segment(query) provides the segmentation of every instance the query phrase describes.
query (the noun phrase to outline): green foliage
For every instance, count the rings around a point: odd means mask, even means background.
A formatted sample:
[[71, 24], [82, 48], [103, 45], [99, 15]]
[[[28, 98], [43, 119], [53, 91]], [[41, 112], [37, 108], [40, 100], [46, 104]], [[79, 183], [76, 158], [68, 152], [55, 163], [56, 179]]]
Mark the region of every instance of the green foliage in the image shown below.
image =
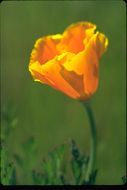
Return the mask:
[[1, 149], [1, 167], [0, 165], [1, 169], [0, 167], [1, 171], [1, 183], [4, 185], [15, 185], [16, 183], [16, 171], [14, 165], [14, 164], [9, 161], [7, 156], [8, 154], [7, 155], [7, 150], [6, 150], [2, 148]]
[[62, 185], [63, 183], [62, 176], [61, 178], [62, 174], [62, 165], [63, 159], [65, 148], [64, 144], [63, 146], [62, 144], [61, 146], [55, 149], [54, 151], [50, 152], [48, 156], [49, 158], [48, 160], [44, 159], [42, 165], [42, 167], [44, 171], [45, 177], [46, 175], [47, 183], [50, 184], [58, 184]]
[[[2, 126], [1, 131], [1, 136], [0, 141], [1, 139], [0, 156], [0, 165], [1, 175], [1, 179], [0, 179], [2, 184], [5, 185], [15, 185], [16, 183], [16, 171], [13, 161], [12, 163], [12, 159], [10, 162], [10, 158], [7, 147], [7, 140], [9, 136], [13, 130], [12, 130], [16, 125], [18, 120], [15, 117], [15, 109], [13, 105], [13, 107], [9, 105], [7, 107], [3, 107], [2, 111], [1, 112], [1, 122]], [[9, 109], [10, 111], [7, 110]]]
[[[15, 153], [14, 157], [19, 166], [23, 168], [25, 175], [25, 173], [29, 173], [31, 184], [36, 185], [67, 185], [65, 184], [74, 185], [84, 185], [93, 184], [95, 183], [96, 173], [91, 174], [91, 177], [87, 183], [85, 180], [85, 175], [88, 163], [89, 163], [88, 157], [85, 157], [87, 156], [81, 154], [73, 139], [71, 145], [71, 160], [69, 160], [65, 165], [65, 155], [66, 145], [64, 144], [54, 149], [53, 151], [49, 152], [47, 158], [43, 160], [42, 164], [40, 168], [40, 172], [39, 173], [36, 169], [32, 169], [32, 165], [30, 163], [32, 162], [33, 156], [36, 154], [33, 154], [32, 150], [34, 150], [35, 145], [33, 136], [23, 145], [23, 147], [24, 153], [28, 156], [29, 159], [32, 154], [32, 156], [30, 160], [26, 159], [25, 160], [18, 155], [16, 154]], [[15, 185], [17, 184], [16, 175], [16, 170], [15, 165], [8, 160], [8, 153], [5, 148], [1, 147], [1, 181], [3, 185]], [[66, 173], [68, 164], [71, 171], [73, 178], [71, 179], [67, 179], [67, 173]]]
[[80, 153], [80, 152], [74, 140], [72, 140], [72, 154], [71, 165], [74, 178], [74, 184], [77, 185], [93, 185], [95, 183], [96, 175], [96, 169], [91, 175], [89, 181], [85, 181], [85, 176], [87, 169], [87, 165], [88, 167], [89, 160], [88, 156], [86, 156]]
[[33, 168], [35, 168], [37, 163], [37, 145], [33, 136], [31, 136], [21, 145], [21, 149], [23, 153], [23, 155], [18, 155], [20, 154], [16, 153], [13, 155], [15, 161], [22, 171], [22, 176], [25, 176], [26, 180], [28, 184], [33, 184], [34, 186], [34, 182], [32, 178], [33, 176]]
[[48, 155], [47, 159], [43, 159], [42, 166], [43, 173], [38, 173], [35, 171], [33, 171], [33, 179], [35, 183], [35, 184], [48, 185], [63, 185], [65, 182], [64, 175], [62, 169], [64, 158], [65, 149], [65, 145], [60, 145], [62, 146], [58, 147], [48, 154]]
[[[81, 153], [74, 140], [73, 140], [68, 144], [63, 144], [55, 148], [49, 152], [46, 158], [43, 158], [41, 165], [40, 163], [39, 172], [36, 168], [37, 162], [37, 153], [38, 147], [34, 136], [30, 136], [25, 142], [21, 144], [21, 149], [23, 153], [22, 156], [15, 152], [11, 158], [8, 151], [7, 139], [13, 131], [14, 126], [17, 124], [15, 116], [16, 110], [13, 109], [13, 107], [8, 107], [2, 110], [2, 121], [3, 127], [1, 131], [1, 143], [2, 141], [1, 148], [1, 183], [4, 185], [14, 185], [18, 184], [18, 178], [16, 165], [22, 169], [22, 175], [24, 175], [28, 184], [37, 185], [67, 185], [65, 184], [74, 185], [79, 185], [94, 184], [95, 182], [96, 173], [91, 174], [91, 178], [86, 183], [85, 179], [85, 175], [89, 161], [88, 156], [86, 156]], [[72, 174], [72, 178], [68, 177], [68, 173]], [[69, 146], [69, 154], [67, 150]]]
[[[47, 158], [45, 159], [43, 159], [42, 166], [41, 168], [42, 172], [38, 172], [35, 170], [32, 171], [32, 177], [34, 184], [39, 185], [67, 185], [65, 184], [74, 185], [86, 185], [91, 184], [91, 185], [95, 183], [96, 174], [96, 170], [93, 174], [92, 173], [90, 179], [86, 183], [85, 179], [85, 175], [88, 163], [89, 163], [88, 157], [85, 157], [87, 156], [81, 154], [73, 139], [71, 145], [71, 160], [67, 160], [69, 161], [65, 165], [64, 161], [66, 148], [67, 148], [65, 144], [62, 145], [56, 148], [48, 154]], [[67, 179], [67, 173], [64, 171], [67, 171], [67, 168], [68, 164], [74, 179]]]

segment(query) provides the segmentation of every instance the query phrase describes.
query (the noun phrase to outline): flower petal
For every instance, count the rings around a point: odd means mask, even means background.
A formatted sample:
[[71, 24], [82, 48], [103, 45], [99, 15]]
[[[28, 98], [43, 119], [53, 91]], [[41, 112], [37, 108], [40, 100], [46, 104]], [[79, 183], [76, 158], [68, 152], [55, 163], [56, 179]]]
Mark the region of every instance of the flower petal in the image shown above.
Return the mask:
[[64, 79], [60, 73], [61, 73], [61, 66], [63, 62], [63, 61], [68, 60], [74, 55], [70, 53], [67, 54], [66, 52], [66, 54], [58, 56], [57, 56], [53, 59], [49, 61], [45, 64], [41, 65], [37, 63], [37, 62], [30, 65], [29, 68], [29, 69], [35, 80], [40, 82], [43, 83], [47, 84], [54, 88], [63, 92], [69, 96], [76, 99], [81, 96], [80, 95], [65, 79]]
[[30, 63], [36, 62], [37, 60], [40, 64], [44, 64], [45, 63], [56, 56], [57, 55], [59, 54], [57, 47], [57, 45], [60, 41], [61, 39], [61, 35], [59, 34], [55, 35], [52, 35], [40, 38], [36, 41], [34, 48], [32, 51], [31, 56]]
[[73, 24], [66, 29], [63, 34], [51, 35], [38, 39], [35, 44], [34, 49], [32, 50], [30, 62], [29, 66], [29, 70], [31, 73], [35, 81], [39, 81], [39, 82], [47, 84], [54, 88], [63, 92], [69, 96], [75, 99], [85, 100], [91, 96], [96, 90], [98, 85], [98, 72], [99, 68], [98, 63], [102, 55], [106, 49], [108, 45], [108, 40], [104, 34], [97, 32], [94, 34], [96, 27], [94, 24], [87, 22], [78, 22], [80, 23]]
[[31, 64], [30, 66], [29, 64], [29, 72], [30, 70], [32, 77], [33, 75], [34, 80], [45, 84], [52, 85], [55, 89], [56, 87], [56, 85], [50, 80], [43, 75], [42, 68], [39, 62], [35, 61], [37, 62]]
[[104, 34], [97, 32], [97, 36], [95, 38], [95, 47], [98, 57], [100, 58], [105, 51], [106, 51], [108, 44], [108, 38], [106, 38]]
[[96, 28], [97, 27], [93, 24], [89, 22], [78, 22], [78, 23], [70, 25], [64, 32], [63, 35], [63, 39], [62, 37], [61, 42], [58, 46], [58, 48], [60, 52], [64, 52], [69, 51], [69, 52], [78, 53], [78, 52], [83, 50], [85, 46], [85, 45], [88, 41], [89, 38], [93, 35], [94, 31]]
[[65, 81], [67, 81], [70, 86], [72, 86], [72, 88], [76, 90], [80, 95], [81, 96], [77, 99], [81, 99], [82, 96], [85, 100], [86, 99], [88, 98], [88, 94], [85, 93], [84, 84], [83, 75], [79, 75], [73, 71], [69, 71], [65, 69], [66, 68], [61, 65], [61, 69], [60, 73], [62, 77], [63, 77]]
[[93, 94], [96, 90], [98, 85], [98, 62], [100, 57], [105, 50], [107, 46], [107, 39], [103, 34], [97, 33], [92, 36], [92, 37], [89, 41], [88, 45], [87, 45], [85, 50], [79, 53], [75, 56], [71, 62], [66, 62], [62, 65], [69, 71], [73, 71], [79, 75], [84, 75], [84, 90], [85, 88], [84, 94], [88, 94], [89, 95]]

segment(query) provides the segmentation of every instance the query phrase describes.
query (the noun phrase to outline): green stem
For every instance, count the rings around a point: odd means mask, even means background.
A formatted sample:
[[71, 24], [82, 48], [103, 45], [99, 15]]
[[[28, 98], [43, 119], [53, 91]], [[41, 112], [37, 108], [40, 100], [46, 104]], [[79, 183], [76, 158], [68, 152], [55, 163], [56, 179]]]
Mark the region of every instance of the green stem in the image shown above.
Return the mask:
[[89, 102], [83, 102], [83, 104], [87, 112], [89, 119], [90, 124], [91, 138], [91, 143], [90, 156], [88, 164], [88, 167], [86, 172], [86, 176], [85, 178], [86, 182], [88, 182], [90, 178], [90, 177], [93, 172], [95, 168], [96, 152], [96, 127], [94, 118], [92, 110], [89, 104], [87, 103]]

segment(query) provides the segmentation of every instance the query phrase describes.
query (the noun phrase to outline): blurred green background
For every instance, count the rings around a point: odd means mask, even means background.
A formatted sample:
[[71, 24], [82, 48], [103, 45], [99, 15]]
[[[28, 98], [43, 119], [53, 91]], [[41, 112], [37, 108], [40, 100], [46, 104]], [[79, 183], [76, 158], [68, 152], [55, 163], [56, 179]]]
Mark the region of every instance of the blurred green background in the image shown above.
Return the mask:
[[[96, 167], [98, 170], [96, 184], [122, 184], [122, 178], [125, 174], [125, 146], [126, 142], [125, 127], [125, 104], [126, 100], [125, 87], [126, 64], [125, 37], [126, 32], [125, 25], [125, 1], [25, 1], [3, 1], [1, 4], [1, 91], [1, 99], [2, 111], [9, 113], [15, 111], [14, 115], [15, 119], [14, 122], [15, 128], [12, 128], [6, 140], [11, 160], [14, 154], [20, 154], [25, 160], [21, 146], [26, 142], [29, 137], [34, 137], [36, 142], [37, 150], [35, 158], [29, 158], [28, 163], [31, 159], [35, 159], [35, 167], [41, 164], [41, 159], [46, 156], [47, 152], [51, 150], [58, 145], [68, 141], [73, 137], [83, 153], [89, 154], [89, 144], [90, 138], [88, 117], [83, 107], [80, 103], [49, 87], [33, 81], [28, 69], [30, 54], [36, 39], [44, 35], [62, 33], [65, 28], [72, 23], [80, 21], [89, 21], [96, 24], [98, 30], [106, 34], [109, 39], [109, 46], [107, 51], [102, 58], [100, 62], [100, 81], [98, 90], [91, 99], [92, 108], [96, 119], [98, 138], [97, 160]], [[27, 172], [22, 176], [23, 170], [17, 164], [17, 176], [19, 184], [28, 184]], [[2, 121], [2, 128], [4, 128], [6, 121]]]

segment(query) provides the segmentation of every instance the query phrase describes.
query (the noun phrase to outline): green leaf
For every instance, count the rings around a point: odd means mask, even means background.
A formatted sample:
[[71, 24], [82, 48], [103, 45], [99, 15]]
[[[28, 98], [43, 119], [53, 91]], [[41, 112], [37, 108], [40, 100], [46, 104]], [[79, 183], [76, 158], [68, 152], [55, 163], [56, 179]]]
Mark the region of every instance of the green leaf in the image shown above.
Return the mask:
[[65, 181], [64, 177], [62, 173], [62, 164], [64, 155], [65, 147], [66, 146], [62, 145], [61, 146], [56, 148], [51, 152], [48, 155], [48, 159], [44, 159], [43, 162], [42, 166], [44, 170], [44, 174], [48, 177], [48, 184], [52, 184], [56, 185], [59, 184], [59, 185], [64, 183]]
[[34, 170], [32, 172], [32, 177], [35, 185], [46, 185], [48, 182], [47, 176], [41, 173], [37, 172]]
[[16, 183], [16, 175], [14, 165], [8, 161], [8, 154], [6, 150], [6, 149], [1, 148], [1, 183], [4, 185], [15, 185]]
[[74, 178], [74, 184], [82, 184], [82, 181], [84, 181], [85, 174], [88, 162], [88, 158], [84, 155], [81, 154], [80, 151], [76, 145], [75, 141], [73, 140], [72, 139], [71, 146], [71, 151], [72, 155], [71, 164], [72, 171]]

